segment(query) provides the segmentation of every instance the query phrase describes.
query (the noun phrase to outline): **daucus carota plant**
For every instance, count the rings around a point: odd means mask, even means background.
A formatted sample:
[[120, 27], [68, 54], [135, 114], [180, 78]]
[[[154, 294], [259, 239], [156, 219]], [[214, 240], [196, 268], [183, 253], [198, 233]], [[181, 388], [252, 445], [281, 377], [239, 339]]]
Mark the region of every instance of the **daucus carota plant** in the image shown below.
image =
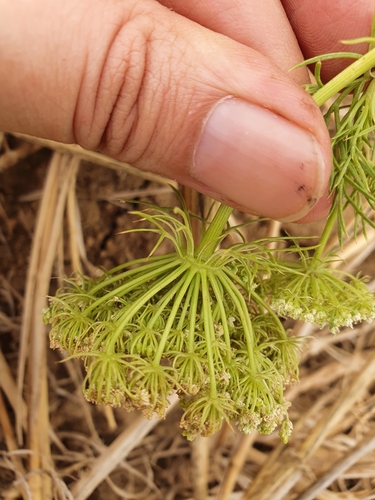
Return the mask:
[[[154, 255], [118, 266], [95, 279], [82, 276], [67, 281], [52, 299], [43, 317], [51, 326], [51, 347], [65, 350], [72, 356], [82, 358], [86, 371], [83, 390], [88, 401], [141, 410], [147, 417], [164, 416], [170, 394], [177, 392], [184, 412], [180, 421], [184, 435], [191, 439], [198, 435], [208, 436], [221, 428], [223, 421], [235, 423], [246, 434], [254, 429], [262, 433], [271, 433], [277, 426], [282, 440], [286, 442], [291, 431], [284, 394], [285, 386], [298, 379], [298, 365], [301, 342], [284, 329], [280, 316], [316, 323], [320, 327], [328, 326], [334, 334], [343, 326], [351, 326], [363, 320], [370, 321], [375, 317], [375, 300], [362, 279], [346, 275], [329, 267], [334, 256], [323, 252], [337, 220], [340, 241], [347, 236], [342, 212], [349, 206], [354, 210], [357, 230], [360, 225], [375, 225], [365, 206], [375, 207], [374, 123], [375, 107], [375, 84], [372, 72], [375, 61], [374, 38], [369, 38], [370, 50], [364, 57], [349, 53], [333, 55], [356, 58], [354, 63], [326, 85], [320, 81], [320, 66], [330, 55], [306, 62], [316, 62], [316, 83], [307, 88], [319, 106], [332, 101], [325, 115], [326, 122], [334, 120], [336, 133], [332, 140], [334, 163], [331, 186], [334, 196], [332, 208], [319, 245], [302, 249], [294, 239], [284, 250], [272, 250], [268, 239], [237, 243], [220, 249], [220, 242], [236, 229], [227, 225], [232, 208], [221, 204], [211, 223], [202, 220], [202, 236], [198, 245], [194, 244], [190, 214], [182, 202], [182, 208], [149, 207], [144, 212], [134, 212], [150, 223], [151, 228], [133, 230], [154, 232], [159, 236], [155, 249], [165, 239], [172, 241], [174, 252], [161, 256]], [[350, 105], [345, 99], [350, 93], [352, 97]]]

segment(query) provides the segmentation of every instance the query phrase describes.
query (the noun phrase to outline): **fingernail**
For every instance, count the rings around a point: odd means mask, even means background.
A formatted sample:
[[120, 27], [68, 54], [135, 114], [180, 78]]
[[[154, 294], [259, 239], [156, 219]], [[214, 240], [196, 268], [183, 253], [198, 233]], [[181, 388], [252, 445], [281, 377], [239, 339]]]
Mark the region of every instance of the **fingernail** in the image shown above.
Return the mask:
[[222, 199], [241, 207], [248, 212], [280, 220], [290, 221], [300, 219], [313, 207], [324, 191], [327, 177], [327, 168], [324, 162], [323, 152], [315, 138], [307, 131], [266, 109], [235, 98], [228, 98], [219, 102], [207, 118], [198, 144], [195, 151], [191, 175], [198, 181], [206, 185]]

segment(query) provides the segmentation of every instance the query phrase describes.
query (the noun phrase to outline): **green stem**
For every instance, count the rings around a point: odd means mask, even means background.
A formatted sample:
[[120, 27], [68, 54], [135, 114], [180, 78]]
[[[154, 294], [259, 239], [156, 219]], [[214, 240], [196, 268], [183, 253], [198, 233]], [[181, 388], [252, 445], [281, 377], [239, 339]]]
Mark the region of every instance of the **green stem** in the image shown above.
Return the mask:
[[[104, 295], [91, 304], [83, 311], [82, 315], [87, 316], [93, 312], [98, 307], [104, 303], [108, 302], [112, 298], [116, 296], [121, 297], [128, 292], [137, 288], [146, 283], [152, 283], [155, 279], [160, 277], [164, 274], [167, 274], [167, 278], [171, 275], [166, 273], [181, 265], [179, 261], [175, 259], [171, 259], [167, 264], [161, 267], [154, 269], [155, 266], [152, 266], [151, 271], [143, 274], [143, 268], [136, 268], [137, 274], [141, 273], [140, 276], [136, 277]], [[108, 282], [112, 283], [113, 279], [109, 279]], [[105, 284], [105, 281], [101, 282]], [[157, 294], [157, 291], [153, 293]]]
[[223, 330], [225, 343], [228, 349], [226, 356], [226, 360], [228, 364], [230, 363], [231, 343], [230, 332], [229, 332], [227, 315], [226, 313], [224, 301], [224, 292], [220, 286], [218, 281], [213, 273], [209, 271], [208, 274], [208, 279], [214, 293], [219, 308], [220, 314], [221, 323]]
[[[178, 258], [176, 254], [168, 254], [163, 256], [157, 256], [153, 258], [149, 258], [149, 257], [128, 262], [108, 271], [104, 277], [97, 285], [90, 289], [90, 294], [94, 296], [104, 288], [108, 288], [111, 284], [129, 279], [131, 276], [136, 275], [141, 276], [154, 269], [160, 269], [166, 263], [176, 262]], [[138, 266], [127, 270], [119, 274], [114, 274], [123, 269], [129, 268], [133, 266]]]
[[[118, 274], [120, 271], [124, 271], [124, 269], [138, 266], [138, 267], [142, 266], [142, 269], [146, 265], [150, 264], [151, 265], [156, 265], [165, 259], [170, 259], [172, 256], [172, 254], [166, 254], [164, 255], [150, 256], [126, 262], [119, 265], [105, 272], [106, 276], [110, 276], [116, 274], [116, 276], [121, 276]], [[130, 271], [129, 270], [124, 272]]]
[[207, 230], [204, 234], [195, 252], [195, 255], [204, 261], [208, 259], [213, 254], [216, 247], [218, 243], [218, 240], [223, 230], [226, 225], [231, 214], [234, 209], [223, 204], [221, 204], [214, 217]]
[[332, 233], [332, 231], [337, 219], [338, 208], [337, 204], [331, 211], [329, 215], [321, 236], [318, 246], [314, 253], [313, 260], [315, 262], [320, 259], [325, 248]]
[[283, 340], [287, 340], [287, 337], [285, 329], [281, 322], [279, 317], [272, 309], [263, 298], [254, 291], [253, 290], [252, 295], [252, 296], [255, 302], [256, 302], [264, 308], [271, 316], [274, 319], [275, 323], [278, 327], [278, 332]]
[[375, 66], [375, 48], [374, 48], [357, 60], [331, 80], [316, 92], [313, 97], [318, 106], [322, 106], [325, 102], [351, 83], [371, 69]]
[[194, 353], [195, 340], [196, 334], [197, 310], [199, 299], [200, 286], [201, 278], [198, 272], [194, 278], [194, 283], [192, 284], [193, 290], [190, 312], [190, 319], [188, 341], [188, 353]]
[[182, 331], [189, 311], [191, 306], [191, 300], [193, 292], [194, 287], [193, 283], [188, 289], [186, 295], [178, 323], [176, 329]]
[[207, 353], [207, 360], [210, 383], [210, 396], [213, 400], [217, 397], [216, 374], [215, 369], [214, 356], [212, 346], [214, 340], [213, 323], [211, 306], [210, 301], [210, 293], [207, 278], [207, 273], [205, 269], [201, 269], [200, 273], [202, 286], [202, 311]]
[[[375, 36], [375, 11], [373, 17], [372, 21], [371, 34], [371, 38], [374, 38]], [[375, 44], [370, 42], [369, 47], [370, 50], [374, 48], [375, 46]]]
[[186, 292], [192, 281], [197, 272], [197, 271], [194, 267], [190, 267], [185, 273], [181, 282], [181, 287], [177, 294], [175, 299], [171, 310], [170, 315], [166, 324], [161, 338], [158, 347], [153, 363], [156, 365], [160, 364], [169, 335], [174, 323], [177, 314], [179, 309], [180, 309], [182, 300], [186, 296]]
[[181, 266], [173, 272], [163, 278], [155, 283], [153, 287], [146, 293], [136, 300], [130, 307], [126, 309], [124, 315], [120, 318], [116, 329], [111, 339], [107, 349], [108, 352], [112, 352], [118, 338], [122, 333], [125, 327], [131, 320], [141, 307], [145, 304], [154, 296], [164, 288], [166, 287], [175, 280], [189, 268], [189, 264], [187, 263]]
[[152, 314], [151, 318], [147, 324], [147, 328], [154, 329], [154, 326], [159, 319], [165, 311], [165, 309], [169, 303], [183, 285], [186, 279], [186, 272], [182, 276], [178, 282], [164, 295], [162, 300], [159, 301], [156, 305], [157, 311]]
[[251, 370], [256, 372], [256, 361], [254, 355], [255, 345], [254, 341], [255, 337], [252, 324], [251, 319], [245, 300], [243, 296], [236, 286], [225, 272], [219, 270], [217, 276], [223, 287], [223, 288], [231, 298], [235, 307], [240, 315], [240, 318], [243, 329], [243, 333], [246, 343], [248, 352], [249, 364]]

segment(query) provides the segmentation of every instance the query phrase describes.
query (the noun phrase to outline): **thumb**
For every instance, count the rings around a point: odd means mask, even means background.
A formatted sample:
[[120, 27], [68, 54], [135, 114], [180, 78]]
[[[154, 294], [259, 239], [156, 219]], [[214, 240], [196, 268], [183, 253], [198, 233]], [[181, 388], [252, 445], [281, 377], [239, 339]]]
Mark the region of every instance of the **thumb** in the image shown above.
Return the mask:
[[[1, 20], [0, 38], [6, 41], [2, 61], [8, 77], [0, 77], [0, 128], [39, 135], [64, 142], [76, 142], [88, 149], [99, 150], [112, 157], [146, 170], [161, 174], [247, 212], [284, 220], [297, 220], [304, 216], [324, 193], [330, 173], [331, 164], [329, 136], [319, 110], [309, 96], [289, 77], [259, 53], [226, 37], [208, 30], [174, 13], [152, 0], [129, 0], [125, 3], [114, 0], [83, 1], [66, 0], [52, 7], [48, 0], [38, 0], [37, 7], [24, 0], [22, 7], [26, 31], [12, 3], [7, 3]], [[21, 105], [14, 95], [24, 95]], [[12, 15], [18, 24], [15, 33]], [[29, 25], [38, 24], [34, 32]]]

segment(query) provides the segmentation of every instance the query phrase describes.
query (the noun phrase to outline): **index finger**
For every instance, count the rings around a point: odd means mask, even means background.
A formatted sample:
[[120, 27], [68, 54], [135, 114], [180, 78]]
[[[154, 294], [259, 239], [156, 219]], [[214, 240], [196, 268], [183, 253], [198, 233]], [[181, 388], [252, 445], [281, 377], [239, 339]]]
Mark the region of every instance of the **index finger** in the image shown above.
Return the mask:
[[[224, 35], [259, 52], [273, 62], [277, 67], [286, 72], [303, 60], [303, 56], [294, 33], [280, 0], [226, 0], [183, 0], [157, 0], [163, 5], [209, 29]], [[303, 67], [289, 75], [299, 84], [307, 83], [307, 73]]]
[[[296, 35], [305, 58], [310, 58], [322, 54], [334, 52], [347, 51], [348, 47], [342, 44], [341, 41], [369, 36], [371, 32], [371, 27], [375, 6], [374, 0], [337, 0], [330, 2], [323, 0], [281, 0], [290, 22]], [[353, 61], [349, 59], [338, 59], [322, 65], [322, 78], [326, 81], [330, 79]], [[349, 50], [354, 52], [365, 53], [368, 48], [367, 44], [351, 45]]]

